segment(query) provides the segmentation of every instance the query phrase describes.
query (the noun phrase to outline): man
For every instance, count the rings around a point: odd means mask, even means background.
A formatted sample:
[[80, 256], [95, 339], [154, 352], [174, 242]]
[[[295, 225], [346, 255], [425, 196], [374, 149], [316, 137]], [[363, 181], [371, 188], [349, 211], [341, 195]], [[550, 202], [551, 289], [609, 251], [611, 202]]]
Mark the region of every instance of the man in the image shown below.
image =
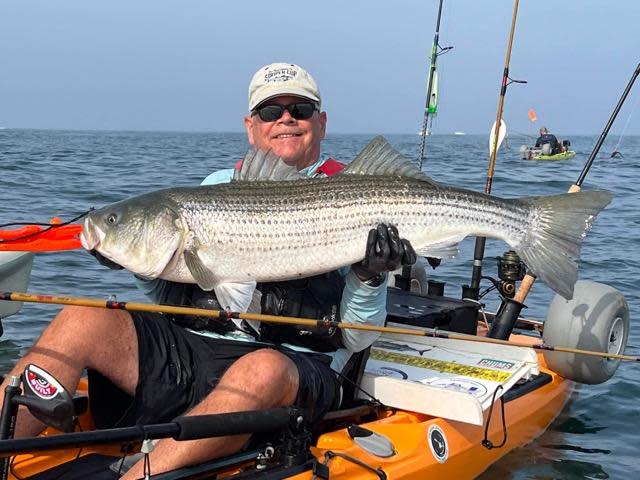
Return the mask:
[[[340, 386], [336, 372], [340, 372], [352, 354], [368, 347], [376, 338], [375, 332], [347, 331], [341, 335], [329, 331], [302, 335], [292, 328], [202, 321], [197, 318], [175, 318], [163, 315], [67, 306], [59, 313], [26, 356], [18, 362], [11, 375], [20, 375], [26, 364], [33, 363], [50, 372], [69, 390], [74, 389], [84, 369], [88, 369], [92, 412], [99, 427], [166, 421], [185, 412], [192, 415], [251, 410], [293, 405], [305, 408], [311, 421], [321, 418], [325, 412], [339, 405]], [[383, 325], [386, 315], [386, 274], [401, 265], [415, 263], [415, 253], [406, 240], [400, 240], [396, 227], [381, 225], [369, 233], [366, 259], [348, 268], [309, 279], [260, 285], [262, 311], [267, 313], [338, 318], [342, 321]], [[309, 73], [297, 65], [277, 63], [265, 66], [254, 75], [249, 87], [249, 114], [244, 120], [249, 143], [260, 149], [270, 149], [303, 174], [313, 176], [334, 174], [340, 167], [338, 162], [320, 159], [320, 143], [325, 135], [327, 116], [321, 109], [321, 97], [316, 83]], [[248, 441], [248, 434], [188, 442], [160, 441], [149, 457], [152, 473], [158, 473], [237, 452]], [[193, 285], [178, 284], [161, 280], [138, 279], [140, 287], [153, 301], [211, 307], [248, 305], [254, 285], [244, 285], [234, 297], [223, 301]], [[20, 436], [36, 434], [43, 426], [30, 415], [21, 412], [16, 432]], [[209, 184], [230, 180], [233, 170], [213, 173], [203, 182]], [[125, 474], [124, 479], [140, 478], [144, 473], [141, 460]], [[94, 252], [100, 262], [114, 268], [122, 268]], [[271, 343], [256, 343], [256, 338]]]
[[547, 127], [542, 127], [539, 131], [540, 135], [536, 141], [535, 147], [542, 147], [546, 144], [550, 144], [550, 154], [554, 154], [561, 153], [562, 148], [557, 139], [555, 135], [549, 133]]

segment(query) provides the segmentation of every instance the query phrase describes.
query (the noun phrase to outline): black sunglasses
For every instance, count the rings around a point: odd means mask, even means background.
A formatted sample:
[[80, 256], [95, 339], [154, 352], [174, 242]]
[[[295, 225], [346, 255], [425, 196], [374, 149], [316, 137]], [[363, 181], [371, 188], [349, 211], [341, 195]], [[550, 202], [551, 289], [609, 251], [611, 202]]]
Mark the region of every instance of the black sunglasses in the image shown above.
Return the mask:
[[253, 115], [257, 114], [263, 122], [273, 122], [281, 118], [286, 109], [294, 119], [301, 120], [307, 120], [313, 116], [314, 111], [318, 110], [318, 106], [312, 102], [299, 102], [286, 105], [272, 104], [256, 108], [252, 113]]

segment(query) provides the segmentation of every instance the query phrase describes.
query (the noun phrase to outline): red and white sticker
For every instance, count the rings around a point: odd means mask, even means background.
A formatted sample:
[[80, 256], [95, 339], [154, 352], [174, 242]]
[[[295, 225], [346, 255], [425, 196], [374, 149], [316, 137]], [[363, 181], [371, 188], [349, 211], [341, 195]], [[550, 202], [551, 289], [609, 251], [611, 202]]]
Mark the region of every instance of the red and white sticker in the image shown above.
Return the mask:
[[26, 384], [27, 384], [34, 394], [41, 398], [48, 400], [54, 398], [62, 388], [61, 385], [46, 372], [35, 365], [28, 365], [25, 371]]

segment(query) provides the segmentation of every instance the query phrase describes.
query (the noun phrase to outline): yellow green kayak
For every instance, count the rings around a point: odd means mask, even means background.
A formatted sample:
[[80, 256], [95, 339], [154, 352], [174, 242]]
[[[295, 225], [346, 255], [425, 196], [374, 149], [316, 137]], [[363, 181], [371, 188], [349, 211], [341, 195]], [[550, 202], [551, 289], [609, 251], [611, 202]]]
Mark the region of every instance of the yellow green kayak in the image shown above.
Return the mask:
[[549, 152], [550, 149], [546, 149], [542, 147], [531, 147], [524, 145], [520, 149], [521, 159], [526, 160], [539, 160], [550, 161], [567, 160], [572, 158], [576, 156], [576, 152], [572, 150], [567, 150], [563, 152], [555, 154], [548, 154], [544, 152]]
[[576, 156], [576, 152], [571, 150], [553, 155], [536, 155], [532, 156], [531, 160], [540, 160], [551, 161], [566, 160], [570, 159]]

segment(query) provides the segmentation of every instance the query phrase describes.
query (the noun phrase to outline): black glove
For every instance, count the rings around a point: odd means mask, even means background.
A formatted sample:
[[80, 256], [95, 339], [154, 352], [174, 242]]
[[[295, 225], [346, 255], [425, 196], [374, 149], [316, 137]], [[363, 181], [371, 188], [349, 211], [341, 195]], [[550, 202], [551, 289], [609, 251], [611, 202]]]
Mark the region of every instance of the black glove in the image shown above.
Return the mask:
[[124, 268], [120, 265], [116, 263], [105, 257], [97, 251], [95, 250], [90, 250], [89, 253], [90, 254], [95, 257], [98, 262], [102, 265], [107, 267], [113, 270], [120, 270]]
[[376, 229], [370, 230], [367, 241], [365, 257], [362, 261], [352, 265], [352, 270], [361, 280], [366, 281], [384, 272], [394, 271], [402, 265], [413, 265], [416, 261], [416, 253], [408, 240], [399, 238], [398, 229], [393, 225], [379, 224]]

